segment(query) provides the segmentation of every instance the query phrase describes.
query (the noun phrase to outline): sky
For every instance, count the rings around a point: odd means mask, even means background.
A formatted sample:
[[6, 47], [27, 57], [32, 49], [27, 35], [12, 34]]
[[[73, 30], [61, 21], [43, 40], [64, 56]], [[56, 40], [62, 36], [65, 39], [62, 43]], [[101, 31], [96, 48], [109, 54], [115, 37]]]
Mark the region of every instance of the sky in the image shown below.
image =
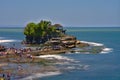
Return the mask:
[[52, 22], [53, 24], [58, 23], [64, 25], [62, 26], [71, 27], [117, 27], [115, 26], [120, 27], [120, 0], [0, 0], [0, 26], [14, 26], [23, 27], [29, 22], [33, 22], [37, 23], [41, 21], [42, 20], [47, 20]]

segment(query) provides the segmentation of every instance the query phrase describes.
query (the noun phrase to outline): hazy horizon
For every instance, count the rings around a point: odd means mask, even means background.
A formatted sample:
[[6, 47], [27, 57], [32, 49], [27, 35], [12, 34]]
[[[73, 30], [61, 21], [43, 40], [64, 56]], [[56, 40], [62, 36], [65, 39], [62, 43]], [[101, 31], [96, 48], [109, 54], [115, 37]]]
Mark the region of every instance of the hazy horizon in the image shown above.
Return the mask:
[[[88, 27], [97, 27], [95, 28], [99, 27], [98, 28], [102, 27], [100, 28], [107, 27], [105, 28], [109, 27], [108, 28], [112, 27], [110, 28], [115, 27], [120, 27], [120, 26], [62, 26], [67, 28], [68, 27], [77, 27], [75, 28], [79, 27], [83, 28], [82, 27], [90, 28]], [[0, 28], [14, 28], [18, 27], [19, 28], [23, 28], [27, 26], [0, 26]]]

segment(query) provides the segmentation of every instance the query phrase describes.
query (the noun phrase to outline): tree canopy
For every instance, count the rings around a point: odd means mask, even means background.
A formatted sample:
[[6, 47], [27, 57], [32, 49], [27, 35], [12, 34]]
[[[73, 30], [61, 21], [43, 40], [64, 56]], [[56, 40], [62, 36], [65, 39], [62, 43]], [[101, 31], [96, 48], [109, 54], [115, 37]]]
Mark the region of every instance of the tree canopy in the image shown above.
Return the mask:
[[50, 38], [55, 37], [60, 37], [63, 33], [64, 35], [63, 30], [63, 29], [61, 25], [60, 24], [56, 24], [52, 25], [52, 23], [50, 21], [42, 20], [38, 23], [36, 23], [32, 22], [28, 23], [24, 29], [24, 34], [26, 37], [26, 43], [29, 44], [38, 44], [43, 43], [49, 40]]

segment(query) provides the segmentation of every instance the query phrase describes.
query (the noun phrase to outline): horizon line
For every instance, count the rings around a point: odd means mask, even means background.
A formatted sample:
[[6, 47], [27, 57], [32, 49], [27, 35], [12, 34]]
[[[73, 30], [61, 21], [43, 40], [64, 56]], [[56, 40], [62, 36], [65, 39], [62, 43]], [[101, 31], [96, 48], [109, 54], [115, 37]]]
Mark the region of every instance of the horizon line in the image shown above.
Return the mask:
[[[65, 27], [120, 27], [120, 26], [62, 26]], [[19, 26], [15, 25], [17, 26], [0, 26], [0, 28], [8, 27], [7, 28], [9, 27], [10, 28], [14, 27], [23, 28], [26, 26]]]

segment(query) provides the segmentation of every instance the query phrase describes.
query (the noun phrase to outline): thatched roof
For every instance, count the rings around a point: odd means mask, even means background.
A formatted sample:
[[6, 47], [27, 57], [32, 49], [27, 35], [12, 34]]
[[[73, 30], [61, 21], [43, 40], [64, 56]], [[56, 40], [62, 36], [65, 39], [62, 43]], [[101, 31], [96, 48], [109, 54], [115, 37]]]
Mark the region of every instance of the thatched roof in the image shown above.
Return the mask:
[[60, 24], [54, 24], [55, 27], [64, 27]]

